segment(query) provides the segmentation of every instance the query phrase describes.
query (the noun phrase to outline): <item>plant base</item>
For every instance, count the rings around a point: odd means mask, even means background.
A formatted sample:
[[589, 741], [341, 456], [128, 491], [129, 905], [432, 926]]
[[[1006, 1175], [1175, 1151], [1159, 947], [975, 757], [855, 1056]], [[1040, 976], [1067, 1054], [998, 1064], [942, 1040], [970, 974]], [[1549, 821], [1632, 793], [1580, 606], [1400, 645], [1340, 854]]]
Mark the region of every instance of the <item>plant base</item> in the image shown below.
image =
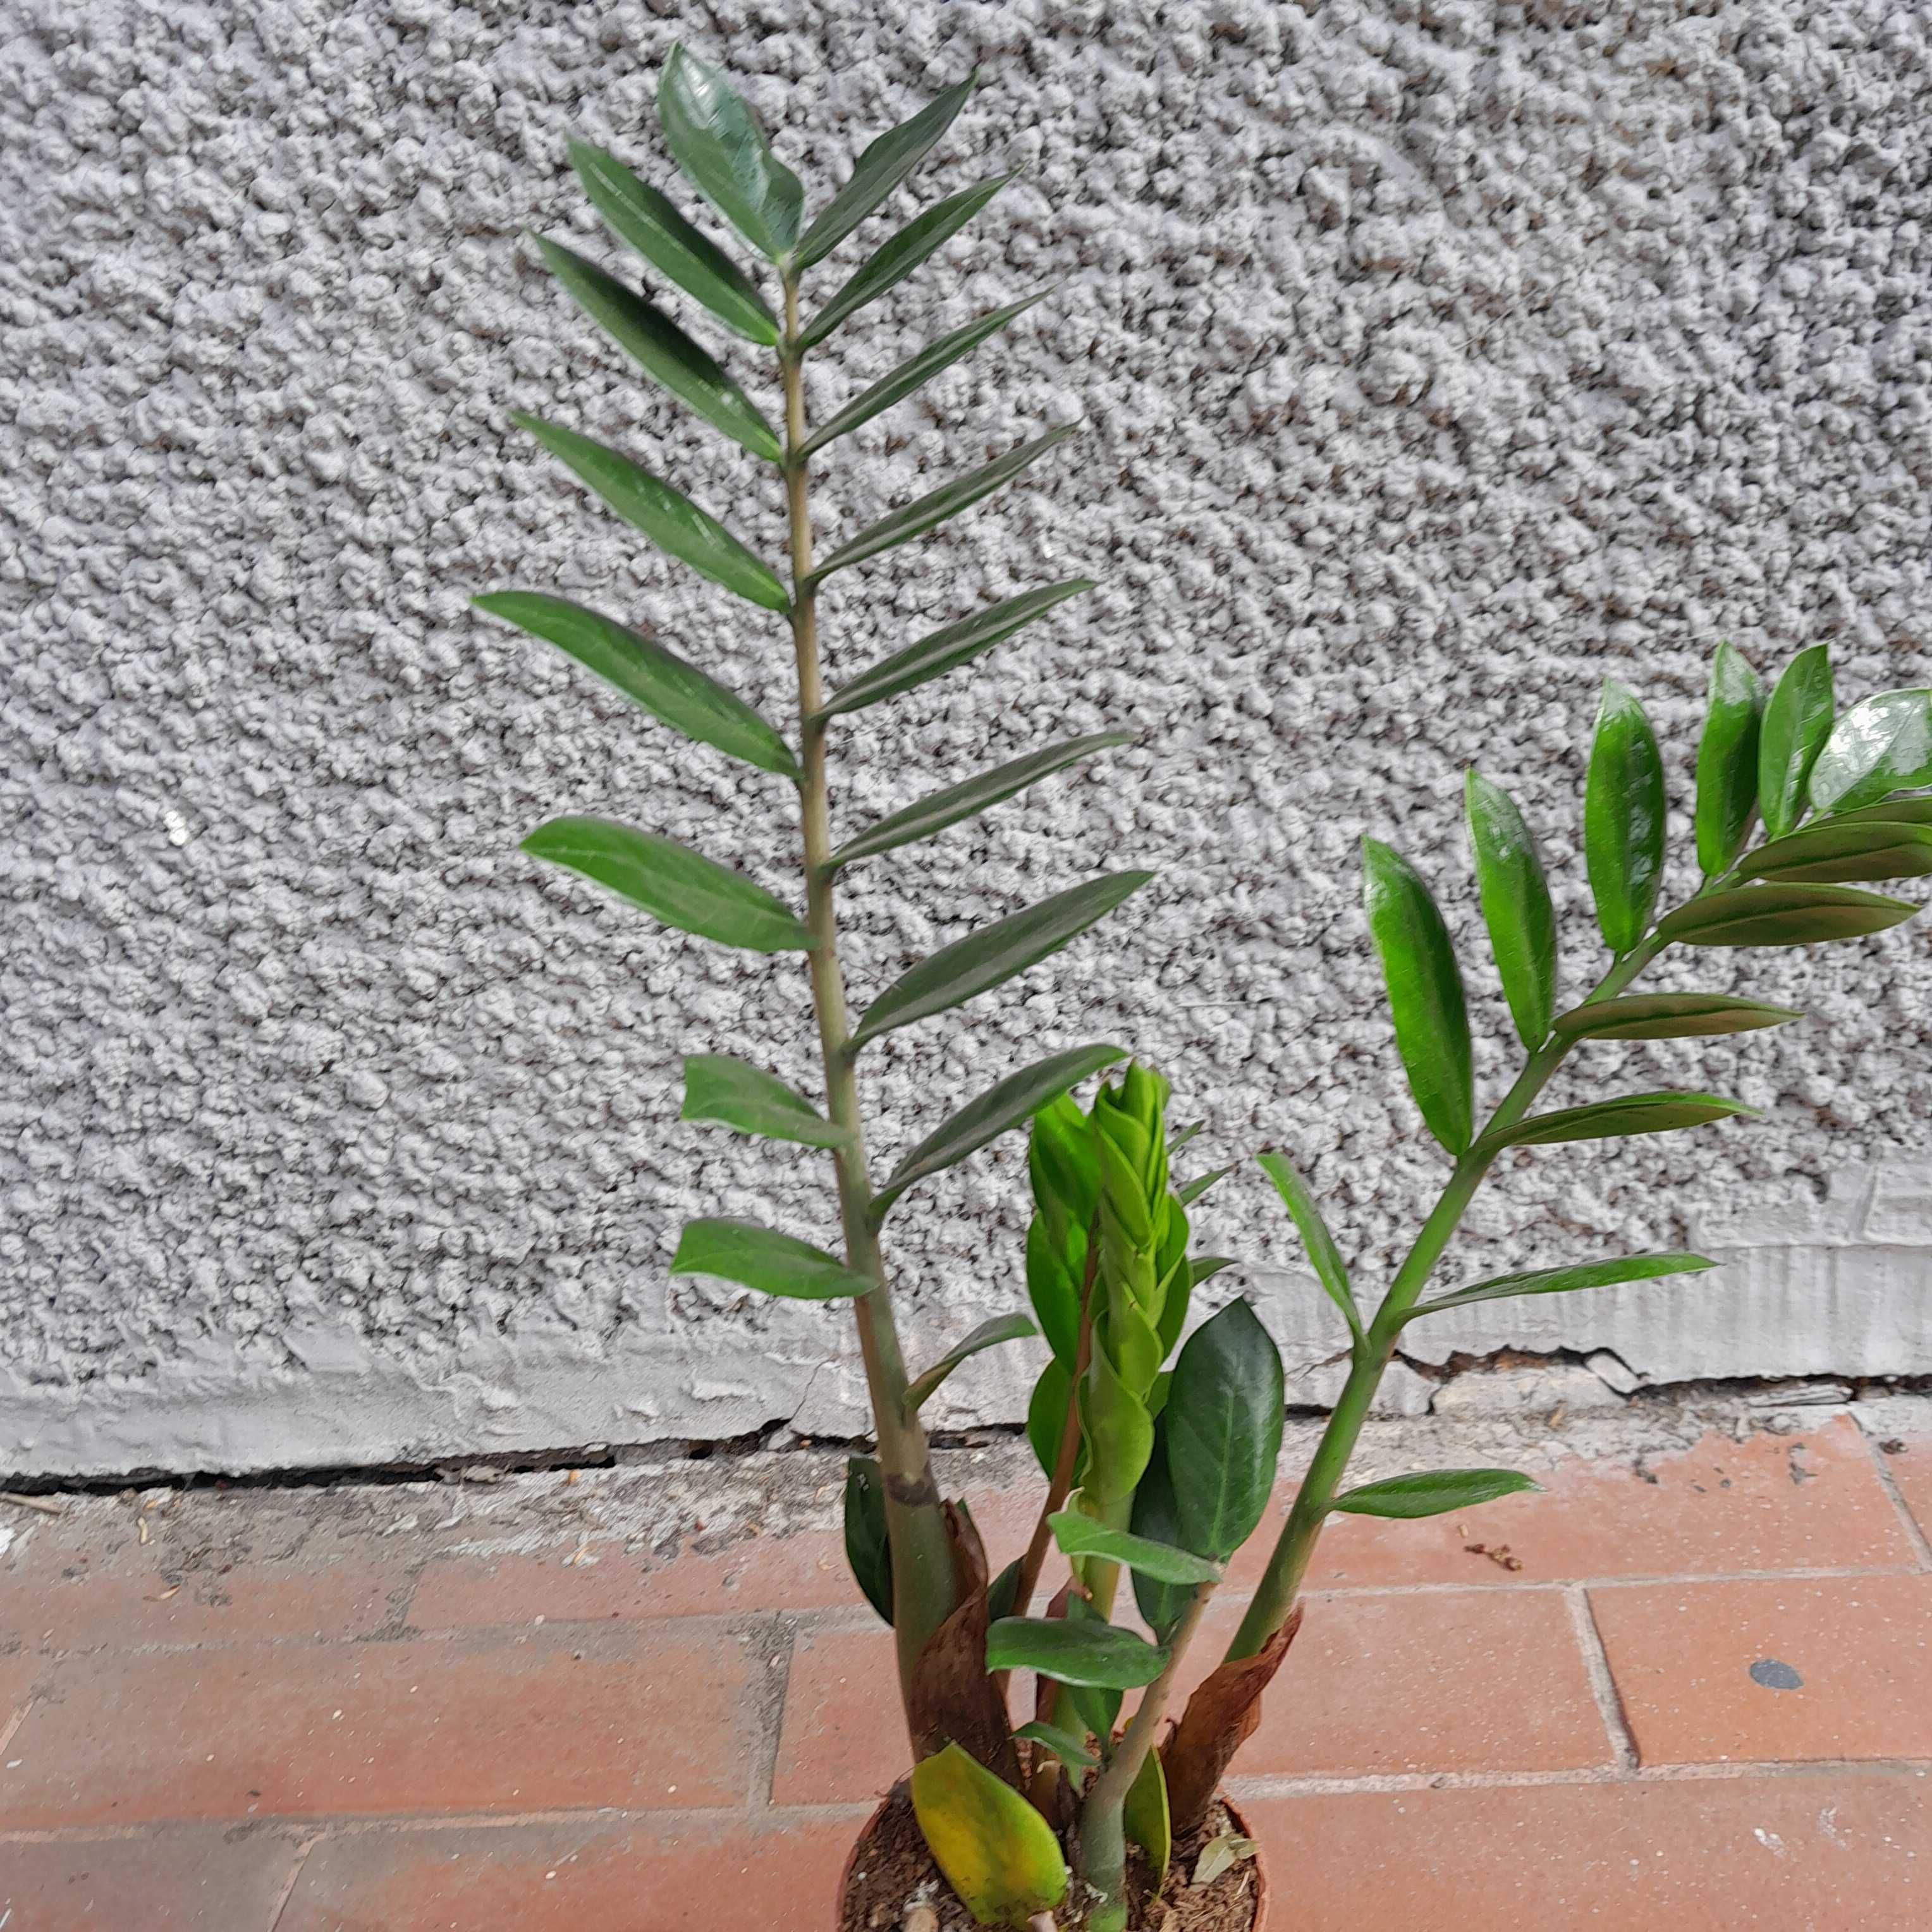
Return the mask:
[[[904, 1786], [896, 1787], [863, 1828], [844, 1867], [834, 1932], [902, 1932], [910, 1924], [931, 1932], [981, 1932], [945, 1883], [926, 1845]], [[1134, 1932], [1266, 1932], [1267, 1886], [1261, 1855], [1240, 1862], [1204, 1887], [1189, 1884], [1202, 1844], [1225, 1831], [1248, 1836], [1244, 1822], [1226, 1800], [1216, 1798], [1205, 1829], [1194, 1842], [1179, 1846], [1157, 1898], [1146, 1897], [1144, 1872], [1130, 1863]], [[1054, 1919], [1060, 1932], [1080, 1932], [1088, 1922], [1077, 1877]], [[920, 1906], [930, 1909], [931, 1921], [916, 1915]]]

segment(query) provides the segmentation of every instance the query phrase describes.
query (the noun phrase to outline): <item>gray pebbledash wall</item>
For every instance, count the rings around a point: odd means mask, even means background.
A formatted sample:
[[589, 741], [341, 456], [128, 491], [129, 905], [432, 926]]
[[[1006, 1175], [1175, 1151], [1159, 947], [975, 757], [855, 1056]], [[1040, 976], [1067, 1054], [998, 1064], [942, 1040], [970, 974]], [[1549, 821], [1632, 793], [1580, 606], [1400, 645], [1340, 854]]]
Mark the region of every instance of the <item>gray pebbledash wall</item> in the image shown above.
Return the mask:
[[[1774, 670], [1796, 647], [1828, 640], [1851, 693], [1924, 680], [1932, 622], [1932, 21], [1893, 0], [902, 6], [0, 1], [0, 608], [4, 608], [0, 1472], [260, 1468], [728, 1435], [782, 1421], [808, 1433], [862, 1426], [846, 1318], [754, 1300], [664, 1270], [680, 1221], [698, 1211], [829, 1234], [816, 1156], [676, 1123], [688, 1048], [730, 1050], [808, 1084], [806, 994], [796, 961], [770, 962], [669, 935], [527, 859], [517, 841], [542, 817], [608, 811], [786, 881], [793, 830], [781, 783], [682, 746], [544, 648], [471, 614], [486, 588], [555, 586], [653, 628], [782, 712], [790, 680], [776, 623], [648, 554], [507, 423], [537, 408], [645, 454], [758, 546], [780, 540], [770, 477], [653, 393], [572, 313], [519, 230], [526, 223], [619, 261], [561, 164], [568, 130], [668, 181], [650, 106], [656, 69], [679, 32], [722, 58], [821, 198], [872, 134], [976, 64], [982, 85], [935, 164], [816, 277], [820, 290], [928, 197], [1020, 168], [996, 206], [812, 377], [820, 413], [923, 340], [1036, 288], [1055, 292], [1010, 336], [843, 445], [820, 496], [827, 530], [848, 530], [1046, 424], [1079, 420], [1076, 442], [1022, 487], [914, 549], [842, 580], [826, 614], [836, 670], [955, 615], [1054, 576], [1102, 586], [980, 664], [841, 734], [838, 807], [848, 826], [1055, 736], [1120, 726], [1136, 746], [853, 877], [851, 968], [862, 994], [975, 923], [1102, 868], [1144, 862], [1159, 882], [1066, 956], [962, 1013], [892, 1036], [868, 1058], [876, 1155], [886, 1159], [1024, 1055], [1109, 1039], [1166, 1070], [1202, 1166], [1291, 1148], [1372, 1282], [1439, 1182], [1405, 1094], [1358, 910], [1356, 841], [1395, 841], [1440, 884], [1478, 1004], [1479, 1078], [1492, 1100], [1510, 1074], [1457, 812], [1469, 764], [1514, 789], [1558, 882], [1574, 997], [1600, 963], [1578, 851], [1582, 756], [1599, 680], [1640, 691], [1666, 735], [1675, 886], [1689, 884], [1688, 776], [1708, 655], [1720, 636]], [[1491, 1307], [1410, 1331], [1417, 1363], [1504, 1347], [1612, 1350], [1649, 1377], [1932, 1372], [1932, 960], [1922, 929], [1816, 958], [1708, 955], [1658, 982], [1747, 988], [1804, 1007], [1807, 1024], [1707, 1052], [1600, 1047], [1579, 1060], [1558, 1100], [1663, 1084], [1706, 1085], [1764, 1108], [1761, 1124], [1514, 1159], [1472, 1217], [1451, 1273], [1700, 1242], [1730, 1265], [1701, 1280]], [[1021, 1291], [1024, 1149], [1016, 1138], [926, 1188], [891, 1241], [922, 1358]], [[1208, 1246], [1250, 1263], [1208, 1298], [1246, 1288], [1318, 1401], [1337, 1347], [1326, 1305], [1251, 1167], [1201, 1216]], [[938, 1414], [1014, 1415], [1022, 1358], [964, 1372]], [[733, 343], [730, 360], [769, 399], [770, 369]]]

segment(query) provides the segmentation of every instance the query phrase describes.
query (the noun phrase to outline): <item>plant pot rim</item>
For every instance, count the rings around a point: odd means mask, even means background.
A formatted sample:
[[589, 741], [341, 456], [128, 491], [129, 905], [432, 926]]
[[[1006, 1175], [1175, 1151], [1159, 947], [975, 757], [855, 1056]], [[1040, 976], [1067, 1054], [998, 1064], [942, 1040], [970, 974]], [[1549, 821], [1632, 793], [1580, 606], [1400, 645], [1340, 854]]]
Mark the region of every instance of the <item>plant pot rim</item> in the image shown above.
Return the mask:
[[[860, 1851], [889, 1808], [906, 1791], [905, 1780], [901, 1780], [883, 1797], [856, 1835], [842, 1868], [836, 1898], [834, 1932], [843, 1920], [845, 1903]], [[1258, 1844], [1252, 1860], [1256, 1880], [1254, 1911], [1248, 1932], [1266, 1932], [1268, 1911], [1268, 1889], [1265, 1855]], [[1223, 1790], [1216, 1793], [1240, 1834], [1251, 1838], [1255, 1835], [1234, 1800]]]

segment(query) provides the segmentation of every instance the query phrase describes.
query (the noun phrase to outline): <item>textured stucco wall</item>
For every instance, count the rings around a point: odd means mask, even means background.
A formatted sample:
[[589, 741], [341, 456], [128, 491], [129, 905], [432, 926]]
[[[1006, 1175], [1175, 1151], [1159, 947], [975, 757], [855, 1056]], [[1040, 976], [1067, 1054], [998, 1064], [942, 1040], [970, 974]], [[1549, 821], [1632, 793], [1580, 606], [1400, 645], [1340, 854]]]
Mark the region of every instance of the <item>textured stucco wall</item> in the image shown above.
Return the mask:
[[[1018, 165], [1023, 181], [852, 337], [812, 392], [821, 410], [915, 344], [1016, 292], [1059, 292], [1003, 344], [844, 446], [826, 524], [848, 528], [1040, 425], [1082, 417], [1085, 429], [1022, 490], [839, 586], [827, 614], [836, 669], [981, 601], [1088, 571], [1094, 596], [848, 737], [841, 772], [848, 825], [922, 788], [1076, 730], [1126, 725], [1143, 743], [932, 846], [865, 868], [850, 895], [852, 970], [862, 992], [993, 912], [1011, 910], [1104, 864], [1144, 860], [1160, 882], [1064, 959], [963, 1016], [894, 1035], [870, 1058], [876, 1152], [886, 1157], [1018, 1057], [1086, 1037], [1134, 1044], [1172, 1072], [1204, 1158], [1232, 1160], [1264, 1139], [1312, 1168], [1346, 1244], [1373, 1274], [1442, 1168], [1396, 1074], [1357, 910], [1354, 842], [1392, 836], [1442, 884], [1479, 998], [1479, 1076], [1492, 1097], [1508, 1070], [1479, 939], [1455, 794], [1466, 763], [1513, 786], [1539, 826], [1561, 890], [1572, 993], [1596, 969], [1576, 832], [1582, 752], [1598, 680], [1636, 685], [1667, 736], [1684, 878], [1688, 764], [1708, 650], [1726, 634], [1772, 665], [1803, 642], [1832, 644], [1846, 688], [1923, 679], [1932, 532], [1932, 25], [1892, 2], [940, 6], [0, 3], [0, 1467], [263, 1466], [857, 1420], [845, 1326], [837, 1311], [746, 1303], [664, 1270], [680, 1220], [696, 1210], [824, 1231], [822, 1178], [804, 1152], [679, 1126], [676, 1063], [684, 1048], [716, 1046], [808, 1078], [802, 973], [665, 935], [520, 857], [517, 838], [555, 811], [607, 809], [687, 838], [776, 880], [788, 855], [783, 788], [701, 752], [686, 752], [544, 650], [472, 617], [472, 591], [555, 586], [652, 625], [757, 700], [782, 708], [789, 678], [777, 627], [653, 557], [562, 481], [505, 421], [519, 404], [655, 451], [674, 476], [768, 550], [779, 530], [770, 478], [645, 388], [567, 310], [519, 226], [572, 233], [614, 260], [560, 164], [568, 129], [610, 141], [663, 180], [647, 106], [656, 66], [680, 30], [747, 78], [811, 191], [822, 196], [876, 129], [976, 63], [982, 85], [928, 195]], [[1738, 1265], [1690, 1288], [1504, 1306], [1414, 1333], [1422, 1352], [1614, 1347], [1652, 1375], [1932, 1371], [1932, 1047], [1928, 942], [1917, 931], [1814, 962], [1706, 957], [1684, 970], [1806, 1006], [1810, 1024], [1706, 1054], [1601, 1048], [1557, 1096], [1619, 1084], [1709, 1084], [1768, 1110], [1767, 1122], [1512, 1163], [1473, 1216], [1458, 1271], [1701, 1238]], [[895, 1224], [920, 1354], [1017, 1294], [1024, 1165], [1016, 1140], [929, 1189]], [[1333, 1350], [1258, 1178], [1228, 1184], [1204, 1216], [1211, 1245], [1256, 1264], [1250, 1280], [1297, 1364]], [[978, 1401], [1011, 1411], [1017, 1364], [958, 1378], [958, 1420]]]

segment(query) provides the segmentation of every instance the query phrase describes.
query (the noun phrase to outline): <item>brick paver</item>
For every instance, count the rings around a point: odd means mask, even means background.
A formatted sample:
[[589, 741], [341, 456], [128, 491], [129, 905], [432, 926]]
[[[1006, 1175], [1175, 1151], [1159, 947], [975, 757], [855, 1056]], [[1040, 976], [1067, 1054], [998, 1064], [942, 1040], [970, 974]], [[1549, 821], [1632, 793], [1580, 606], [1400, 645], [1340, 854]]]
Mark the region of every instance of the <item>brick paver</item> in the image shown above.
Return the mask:
[[300, 1840], [278, 1833], [200, 1828], [105, 1839], [72, 1838], [0, 1844], [0, 1925], [22, 1932], [266, 1932], [301, 1862]]

